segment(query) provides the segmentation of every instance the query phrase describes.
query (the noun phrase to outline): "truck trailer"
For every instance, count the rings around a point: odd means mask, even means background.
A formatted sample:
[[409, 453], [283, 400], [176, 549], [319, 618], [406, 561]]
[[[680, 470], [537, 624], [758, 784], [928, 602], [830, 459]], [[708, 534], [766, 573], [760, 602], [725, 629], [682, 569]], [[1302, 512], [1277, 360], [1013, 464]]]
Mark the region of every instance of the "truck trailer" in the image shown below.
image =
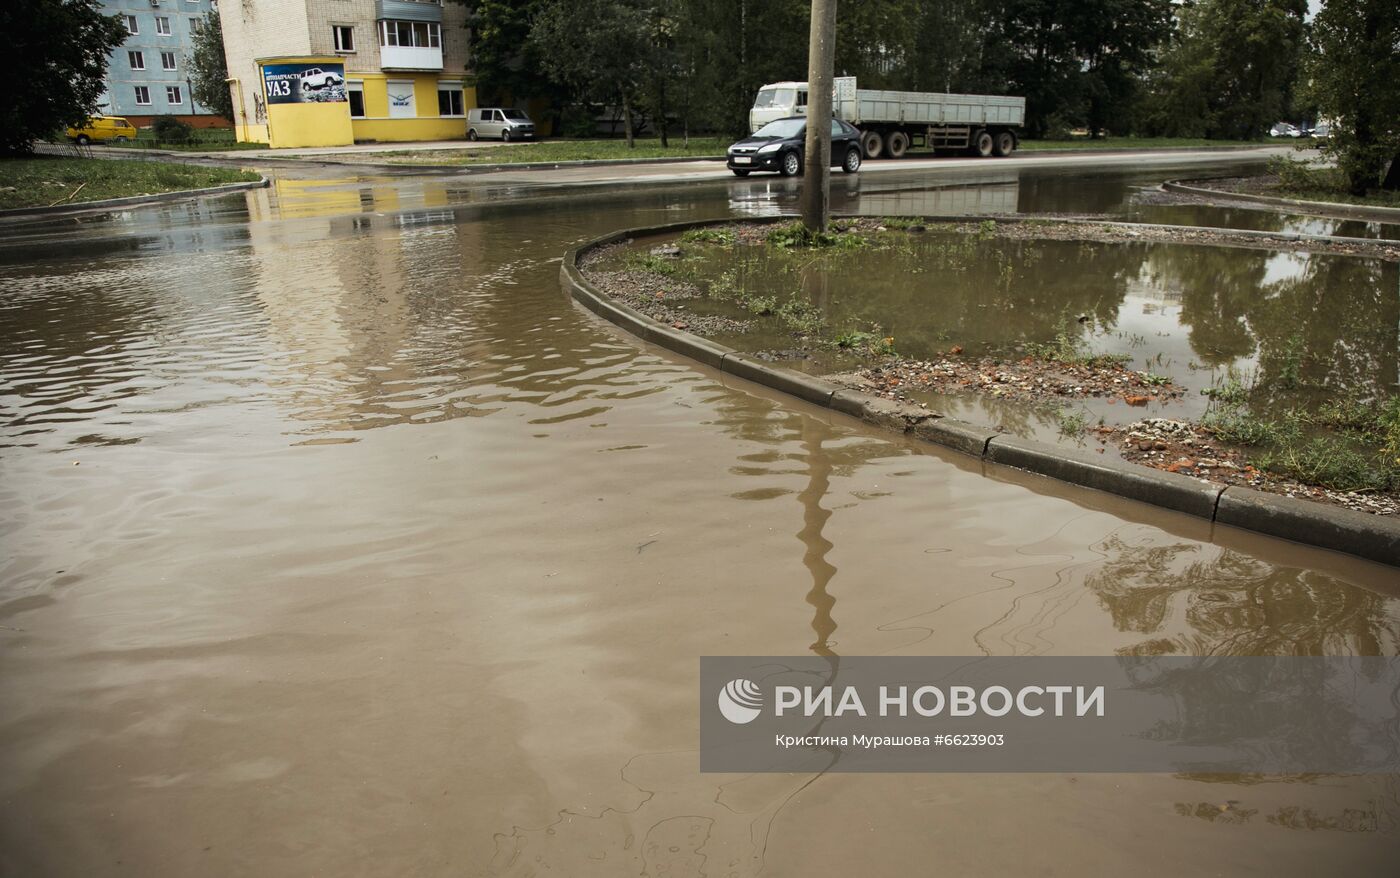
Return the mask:
[[[859, 89], [855, 77], [836, 77], [833, 90], [833, 114], [861, 130], [861, 146], [866, 158], [901, 158], [912, 148], [961, 150], [982, 157], [1009, 155], [1019, 143], [1017, 129], [1024, 123], [1025, 97], [930, 93]], [[808, 83], [795, 81], [766, 84], [759, 91], [749, 117], [751, 132], [776, 119], [806, 114]]]

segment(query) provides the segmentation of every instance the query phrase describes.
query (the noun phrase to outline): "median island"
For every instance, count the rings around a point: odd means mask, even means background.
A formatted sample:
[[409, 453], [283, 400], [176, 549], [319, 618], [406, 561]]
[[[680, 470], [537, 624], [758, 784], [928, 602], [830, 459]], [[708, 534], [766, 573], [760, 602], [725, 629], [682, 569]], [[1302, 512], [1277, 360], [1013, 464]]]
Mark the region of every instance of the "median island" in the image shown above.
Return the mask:
[[233, 183], [255, 182], [261, 179], [260, 175], [249, 171], [184, 164], [135, 160], [114, 160], [48, 156], [0, 159], [0, 210], [42, 207], [61, 207], [89, 202], [202, 189]]
[[930, 418], [948, 417], [993, 431], [1228, 486], [1245, 487], [1377, 515], [1400, 514], [1400, 401], [1391, 382], [1397, 368], [1395, 273], [1400, 251], [1387, 243], [1275, 238], [1259, 233], [1068, 220], [945, 221], [905, 217], [839, 219], [827, 233], [813, 235], [796, 223], [730, 223], [628, 239], [583, 251], [578, 264], [583, 277], [599, 291], [674, 330], [693, 333], [765, 362], [810, 375]]

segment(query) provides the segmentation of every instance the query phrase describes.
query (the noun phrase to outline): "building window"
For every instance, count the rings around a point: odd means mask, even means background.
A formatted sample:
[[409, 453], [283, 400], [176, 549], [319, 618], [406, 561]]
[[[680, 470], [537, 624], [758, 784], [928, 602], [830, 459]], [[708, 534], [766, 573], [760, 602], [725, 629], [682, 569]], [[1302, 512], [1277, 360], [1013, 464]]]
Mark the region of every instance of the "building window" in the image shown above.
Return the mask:
[[138, 105], [150, 105], [151, 103], [149, 88], [146, 86], [134, 86], [135, 103]]
[[181, 88], [178, 86], [166, 86], [167, 102], [172, 105], [178, 105], [183, 104]]
[[128, 51], [129, 66], [132, 71], [145, 70], [144, 54], [140, 51]]
[[202, 20], [197, 17], [190, 17], [190, 30], [191, 34], [197, 34], [201, 31], [202, 25]]
[[139, 35], [139, 26], [137, 16], [129, 14], [125, 16], [126, 27], [130, 35]]
[[353, 26], [343, 25], [332, 25], [334, 44], [334, 50], [339, 53], [355, 53], [354, 30]]
[[170, 19], [165, 16], [159, 16], [155, 17], [156, 35], [171, 35]]
[[444, 84], [438, 86], [439, 116], [464, 116], [464, 109], [463, 88], [457, 84]]
[[440, 24], [435, 22], [419, 22], [384, 20], [380, 22], [380, 46], [388, 46], [426, 48], [439, 48], [441, 44]]
[[169, 51], [161, 51], [161, 57], [162, 69], [169, 71], [176, 70], [176, 53]]
[[364, 118], [366, 114], [364, 105], [363, 82], [348, 81], [347, 84], [347, 96], [349, 104], [349, 113], [352, 118]]

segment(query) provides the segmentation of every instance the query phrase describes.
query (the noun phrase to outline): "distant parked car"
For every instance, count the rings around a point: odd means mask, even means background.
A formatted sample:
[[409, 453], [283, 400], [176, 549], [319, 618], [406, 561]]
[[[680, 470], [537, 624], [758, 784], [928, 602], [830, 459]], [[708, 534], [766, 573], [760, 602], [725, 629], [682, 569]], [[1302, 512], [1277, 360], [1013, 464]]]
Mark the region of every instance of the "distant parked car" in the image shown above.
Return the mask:
[[[743, 177], [754, 171], [776, 171], [784, 176], [795, 176], [801, 172], [805, 142], [807, 118], [803, 116], [793, 116], [772, 121], [761, 127], [750, 136], [731, 145], [728, 150], [727, 167], [737, 176]], [[860, 131], [848, 123], [832, 118], [831, 123], [831, 166], [840, 168], [847, 173], [854, 173], [860, 169], [863, 155], [860, 144]]]
[[505, 108], [483, 108], [470, 110], [468, 116], [468, 139], [474, 141], [484, 138], [499, 138], [506, 142], [523, 139], [533, 139], [535, 134], [535, 126], [528, 116], [520, 110]]
[[109, 142], [124, 143], [137, 138], [137, 130], [123, 117], [99, 116], [90, 117], [82, 127], [69, 127], [66, 131], [66, 137], [82, 145], [92, 142], [104, 143]]
[[316, 91], [329, 87], [343, 84], [343, 77], [333, 72], [324, 71], [319, 68], [314, 67], [306, 70], [301, 74], [300, 87], [302, 91]]
[[1268, 134], [1272, 137], [1299, 137], [1301, 133], [1297, 127], [1290, 123], [1280, 122], [1272, 126]]
[[1331, 131], [1330, 124], [1325, 122], [1320, 122], [1315, 126], [1311, 132], [1311, 136], [1318, 139], [1327, 139], [1331, 137]]

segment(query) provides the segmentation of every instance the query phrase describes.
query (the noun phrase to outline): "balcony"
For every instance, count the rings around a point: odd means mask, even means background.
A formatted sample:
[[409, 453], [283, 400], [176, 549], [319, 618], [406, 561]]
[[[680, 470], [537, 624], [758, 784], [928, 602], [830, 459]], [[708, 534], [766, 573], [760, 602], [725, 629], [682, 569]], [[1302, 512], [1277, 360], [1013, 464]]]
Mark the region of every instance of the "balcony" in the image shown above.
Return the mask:
[[435, 0], [377, 0], [376, 5], [376, 18], [382, 20], [386, 19], [440, 23], [442, 19], [442, 5]]
[[442, 47], [380, 46], [380, 67], [385, 70], [424, 71], [439, 71], [444, 69]]

